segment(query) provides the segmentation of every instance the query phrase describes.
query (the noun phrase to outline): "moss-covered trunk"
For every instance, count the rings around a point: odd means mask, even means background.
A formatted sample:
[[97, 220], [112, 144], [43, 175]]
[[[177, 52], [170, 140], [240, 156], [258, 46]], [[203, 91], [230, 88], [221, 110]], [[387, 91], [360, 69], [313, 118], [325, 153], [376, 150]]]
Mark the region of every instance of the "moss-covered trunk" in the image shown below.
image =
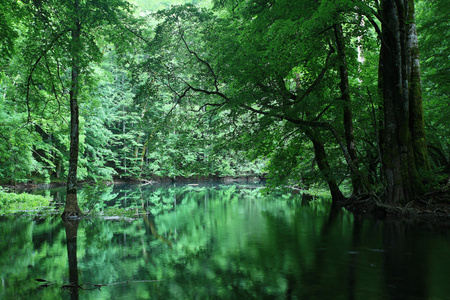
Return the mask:
[[415, 162], [418, 170], [429, 170], [430, 168], [424, 122], [422, 90], [419, 53], [419, 49], [417, 32], [415, 20], [414, 0], [409, 0], [406, 23], [406, 29], [407, 39], [406, 43], [407, 49], [406, 55], [407, 69], [407, 79], [409, 83], [410, 122], [410, 129], [412, 137]]
[[410, 201], [425, 191], [417, 169], [415, 148], [413, 144], [413, 137], [411, 127], [424, 125], [418, 125], [417, 121], [423, 118], [423, 111], [416, 115], [418, 104], [412, 105], [412, 99], [421, 103], [422, 99], [415, 99], [413, 95], [409, 84], [412, 60], [408, 58], [409, 48], [409, 30], [411, 18], [408, 14], [414, 2], [410, 0], [397, 1], [391, 0], [383, 0], [381, 14], [383, 20], [382, 25], [382, 40], [380, 54], [380, 73], [382, 77], [380, 81], [383, 99], [384, 118], [383, 155], [383, 166], [386, 183], [385, 189], [387, 202], [393, 203]]

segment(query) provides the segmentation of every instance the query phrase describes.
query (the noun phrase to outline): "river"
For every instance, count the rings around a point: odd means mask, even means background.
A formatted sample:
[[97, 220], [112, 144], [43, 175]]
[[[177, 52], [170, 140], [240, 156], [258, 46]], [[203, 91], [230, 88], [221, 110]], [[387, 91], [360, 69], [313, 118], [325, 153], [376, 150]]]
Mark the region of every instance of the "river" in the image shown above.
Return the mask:
[[[43, 219], [24, 217], [0, 219], [0, 299], [239, 299], [450, 299], [450, 240], [448, 231], [438, 231], [401, 222], [376, 220], [358, 217], [346, 211], [331, 212], [329, 198], [286, 194], [262, 195], [257, 185], [181, 185], [177, 186], [123, 185], [111, 187], [82, 189], [79, 193], [80, 204], [84, 209], [101, 210], [108, 206], [133, 211], [144, 210], [150, 213], [134, 220], [88, 219], [65, 224], [58, 216]], [[64, 199], [64, 190], [41, 191], [58, 202]]]

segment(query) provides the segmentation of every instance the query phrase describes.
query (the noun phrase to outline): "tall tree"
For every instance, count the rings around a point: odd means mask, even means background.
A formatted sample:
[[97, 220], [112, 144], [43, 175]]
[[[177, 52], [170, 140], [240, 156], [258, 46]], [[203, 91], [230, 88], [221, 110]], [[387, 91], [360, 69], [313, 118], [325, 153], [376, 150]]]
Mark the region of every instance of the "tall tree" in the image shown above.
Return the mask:
[[[102, 56], [98, 41], [103, 38], [122, 45], [124, 37], [130, 34], [124, 22], [132, 21], [129, 2], [118, 0], [99, 0], [95, 1], [75, 0], [56, 1], [48, 0], [44, 1], [33, 1], [29, 6], [31, 18], [35, 26], [28, 35], [28, 46], [39, 49], [37, 53], [30, 54], [32, 62], [28, 77], [26, 99], [28, 106], [33, 99], [29, 96], [34, 90], [37, 70], [41, 70], [47, 76], [60, 83], [58, 87], [55, 83], [49, 84], [56, 100], [60, 102], [58, 93], [65, 97], [67, 89], [70, 109], [70, 140], [69, 169], [67, 179], [67, 198], [63, 218], [82, 215], [77, 200], [77, 174], [79, 151], [79, 137], [80, 133], [79, 110], [80, 98], [86, 97], [82, 87], [89, 85], [90, 64], [99, 60]], [[116, 30], [111, 30], [111, 26], [115, 26]], [[38, 34], [42, 39], [35, 39]], [[32, 114], [29, 109], [29, 120]]]
[[[339, 189], [333, 169], [322, 140], [329, 139], [330, 135], [341, 141], [340, 134], [327, 114], [331, 107], [339, 103], [336, 90], [332, 84], [335, 80], [330, 71], [334, 67], [335, 51], [330, 44], [333, 37], [332, 32], [326, 25], [332, 19], [309, 21], [318, 17], [315, 13], [316, 3], [308, 4], [304, 2], [293, 3], [286, 1], [281, 1], [267, 7], [262, 3], [242, 4], [241, 11], [236, 13], [236, 17], [218, 19], [195, 9], [191, 6], [179, 7], [160, 15], [164, 20], [158, 28], [153, 51], [161, 53], [180, 53], [177, 60], [162, 65], [170, 80], [167, 84], [183, 99], [195, 94], [202, 94], [214, 101], [205, 100], [204, 105], [214, 111], [219, 110], [228, 111], [234, 116], [247, 124], [247, 130], [256, 131], [253, 124], [258, 123], [265, 130], [274, 124], [286, 126], [286, 137], [279, 142], [293, 141], [291, 148], [298, 144], [295, 139], [309, 138], [313, 146], [319, 170], [332, 191], [334, 201], [339, 201], [345, 198]], [[305, 47], [307, 39], [312, 50]], [[272, 147], [275, 152], [282, 148]], [[174, 39], [174, 33], [179, 36]]]
[[[163, 16], [163, 24], [157, 30], [155, 45], [164, 40], [174, 49], [187, 53], [186, 58], [181, 56], [165, 65], [168, 78], [174, 80], [167, 84], [174, 90], [179, 87], [179, 95], [184, 97], [192, 93], [202, 93], [208, 97], [217, 97], [215, 102], [207, 102], [206, 106], [229, 110], [239, 116], [250, 115], [252, 120], [279, 122], [283, 126], [288, 123], [295, 124], [298, 130], [311, 139], [318, 164], [323, 148], [320, 141], [333, 138], [351, 172], [355, 191], [373, 190], [364, 173], [359, 170], [356, 152], [350, 105], [349, 83], [344, 38], [341, 26], [335, 21], [343, 17], [347, 20], [345, 26], [352, 26], [352, 18], [358, 27], [361, 23], [361, 16], [365, 16], [381, 38], [381, 45], [379, 65], [379, 86], [382, 93], [383, 123], [382, 148], [382, 160], [385, 182], [385, 200], [391, 203], [412, 199], [425, 191], [418, 171], [429, 169], [424, 127], [417, 36], [414, 13], [414, 1], [381, 1], [381, 7], [377, 1], [323, 1], [319, 3], [303, 1], [292, 2], [286, 1], [225, 1], [215, 1], [216, 7], [227, 7], [227, 13], [224, 18], [214, 20], [206, 14], [201, 15], [189, 6], [174, 9]], [[324, 157], [328, 164], [321, 164], [319, 168], [328, 183], [336, 179], [331, 175], [336, 168], [329, 165], [329, 159]], [[186, 72], [186, 66], [194, 66], [198, 71]], [[337, 107], [343, 107], [344, 115], [336, 114]], [[337, 66], [340, 76], [336, 77], [333, 73]], [[214, 34], [212, 28], [221, 32], [221, 36]], [[340, 87], [340, 97], [335, 87], [338, 83]], [[166, 46], [158, 50], [170, 52]], [[341, 137], [343, 130], [347, 146]], [[178, 35], [177, 40], [172, 40], [174, 33]], [[353, 36], [355, 40], [360, 37], [358, 33]], [[343, 124], [335, 123], [342, 118]], [[380, 29], [376, 19], [382, 24]], [[380, 142], [372, 139], [373, 144]]]
[[73, 22], [71, 30], [70, 52], [71, 58], [71, 83], [69, 95], [70, 111], [71, 118], [70, 125], [70, 140], [69, 167], [67, 179], [67, 193], [65, 207], [63, 214], [63, 219], [73, 215], [77, 216], [81, 215], [81, 211], [78, 205], [77, 196], [77, 174], [79, 150], [79, 107], [78, 102], [79, 90], [81, 89], [80, 78], [79, 78], [81, 69], [80, 52], [82, 48], [81, 39], [81, 34], [80, 5], [79, 0], [74, 0], [73, 5]]
[[364, 192], [364, 186], [362, 183], [363, 179], [359, 170], [359, 164], [354, 133], [353, 116], [351, 101], [350, 87], [348, 71], [348, 66], [345, 48], [344, 34], [343, 31], [342, 24], [338, 23], [333, 25], [333, 28], [335, 37], [337, 52], [339, 60], [339, 67], [340, 81], [339, 86], [341, 93], [342, 100], [344, 101], [343, 110], [343, 119], [346, 145], [350, 160], [354, 167], [352, 169], [352, 186], [354, 195], [360, 194]]
[[418, 53], [417, 33], [415, 24], [414, 1], [410, 0], [397, 1], [391, 0], [382, 0], [381, 5], [381, 14], [382, 28], [380, 58], [380, 87], [383, 96], [384, 124], [383, 157], [384, 173], [386, 181], [386, 198], [388, 202], [393, 203], [408, 201], [424, 193], [424, 187], [419, 174], [420, 169], [429, 169], [429, 165], [424, 127], [419, 58]]

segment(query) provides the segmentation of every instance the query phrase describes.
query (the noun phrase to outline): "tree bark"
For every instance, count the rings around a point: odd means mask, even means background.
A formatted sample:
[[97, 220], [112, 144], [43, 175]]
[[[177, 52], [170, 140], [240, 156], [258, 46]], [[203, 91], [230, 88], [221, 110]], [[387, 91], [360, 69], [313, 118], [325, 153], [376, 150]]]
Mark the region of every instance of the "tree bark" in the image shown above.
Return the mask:
[[79, 53], [81, 46], [81, 42], [80, 38], [81, 32], [81, 25], [78, 14], [79, 8], [79, 4], [78, 0], [75, 0], [74, 7], [76, 13], [74, 27], [71, 32], [72, 38], [71, 45], [72, 67], [72, 73], [71, 71], [72, 81], [69, 96], [71, 116], [70, 129], [71, 127], [70, 140], [69, 167], [67, 181], [67, 194], [64, 212], [63, 211], [62, 218], [65, 219], [71, 216], [79, 217], [82, 214], [77, 201], [77, 172], [79, 148], [79, 115], [78, 98], [80, 85], [79, 81], [80, 69], [80, 60]]
[[383, 98], [384, 123], [383, 150], [383, 166], [386, 183], [385, 193], [387, 202], [394, 203], [410, 201], [424, 192], [424, 188], [417, 170], [411, 125], [416, 123], [416, 118], [423, 117], [423, 110], [420, 116], [411, 116], [412, 111], [411, 106], [410, 89], [408, 71], [411, 67], [411, 60], [408, 60], [408, 27], [407, 20], [411, 21], [411, 17], [407, 15], [409, 11], [408, 6], [413, 4], [413, 0], [383, 0], [381, 13], [382, 19], [382, 38], [380, 54], [380, 81]]
[[305, 129], [306, 134], [313, 144], [316, 162], [319, 169], [321, 173], [324, 177], [328, 185], [332, 198], [333, 204], [346, 200], [346, 197], [343, 195], [331, 173], [331, 169], [328, 163], [328, 158], [325, 149], [324, 145], [311, 129]]
[[419, 50], [417, 31], [415, 21], [415, 14], [414, 1], [410, 0], [408, 6], [407, 18], [406, 23], [407, 29], [407, 54], [406, 61], [408, 65], [407, 73], [407, 77], [409, 84], [410, 119], [410, 128], [412, 137], [415, 163], [418, 170], [429, 170], [430, 166], [426, 139], [423, 112], [423, 104], [420, 67]]
[[[346, 144], [347, 150], [351, 160], [355, 168], [359, 169], [359, 165], [354, 134], [353, 120], [351, 104], [350, 88], [348, 76], [348, 72], [343, 31], [341, 24], [335, 24], [333, 27], [334, 29], [337, 51], [340, 62], [339, 68], [340, 78], [340, 82], [341, 98], [344, 102], [343, 113], [343, 120]], [[351, 170], [351, 177], [353, 191], [353, 195], [364, 193], [364, 188], [360, 176]]]

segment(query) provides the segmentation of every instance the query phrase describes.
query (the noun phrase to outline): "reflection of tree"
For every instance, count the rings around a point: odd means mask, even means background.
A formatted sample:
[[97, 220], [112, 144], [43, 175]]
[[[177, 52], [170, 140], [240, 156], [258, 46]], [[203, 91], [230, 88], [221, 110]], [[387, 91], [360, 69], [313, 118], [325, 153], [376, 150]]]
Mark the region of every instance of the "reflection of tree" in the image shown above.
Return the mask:
[[429, 299], [426, 281], [427, 275], [427, 250], [429, 246], [422, 242], [417, 242], [417, 235], [414, 228], [400, 222], [386, 221], [384, 228], [383, 242], [386, 249], [384, 257], [384, 278], [386, 282], [386, 288], [390, 299]]
[[69, 268], [69, 278], [70, 284], [63, 287], [70, 289], [71, 299], [78, 299], [79, 293], [78, 265], [77, 258], [77, 236], [78, 230], [79, 220], [68, 220], [64, 222], [66, 234], [67, 248]]
[[[240, 190], [233, 187], [220, 189], [208, 188], [179, 188], [167, 191], [154, 187], [150, 189], [143, 188], [138, 203], [142, 209], [152, 205], [157, 209], [157, 200], [173, 207], [159, 214], [131, 222], [114, 222], [106, 220], [83, 221], [79, 224], [65, 224], [65, 235], [59, 218], [31, 224], [18, 220], [6, 231], [0, 228], [0, 235], [13, 234], [11, 246], [0, 241], [0, 264], [5, 265], [9, 257], [15, 260], [18, 271], [0, 268], [1, 277], [23, 286], [29, 281], [29, 287], [19, 294], [0, 294], [0, 298], [15, 299], [31, 295], [30, 299], [60, 299], [68, 296], [94, 300], [119, 298], [138, 299], [152, 298], [159, 299], [257, 299], [382, 299], [388, 296], [402, 298], [395, 288], [386, 286], [393, 283], [399, 291], [409, 288], [404, 294], [421, 300], [431, 290], [438, 298], [448, 294], [448, 285], [434, 283], [437, 276], [445, 278], [448, 263], [442, 262], [422, 248], [429, 247], [442, 254], [448, 249], [448, 240], [442, 239], [441, 247], [429, 243], [428, 236], [418, 234], [402, 227], [389, 229], [371, 220], [357, 218], [346, 212], [329, 214], [329, 202], [317, 198], [302, 205], [301, 197], [295, 198], [261, 195], [250, 190]], [[443, 270], [432, 278], [423, 271], [429, 261]], [[52, 282], [51, 286], [36, 291], [36, 278], [43, 278]], [[66, 270], [67, 260], [60, 254], [68, 251], [69, 275]], [[150, 199], [151, 191], [157, 191], [158, 198]], [[414, 294], [411, 284], [422, 290]], [[425, 278], [431, 286], [424, 288]], [[79, 285], [81, 289], [73, 290], [71, 286]], [[61, 284], [68, 286], [66, 292], [61, 288]], [[383, 248], [382, 235], [385, 231]]]
[[169, 240], [160, 235], [156, 230], [155, 226], [154, 221], [149, 219], [147, 215], [143, 215], [143, 218], [145, 222], [149, 227], [153, 236], [158, 239], [165, 243], [170, 247], [168, 248], [172, 248], [172, 242]]

